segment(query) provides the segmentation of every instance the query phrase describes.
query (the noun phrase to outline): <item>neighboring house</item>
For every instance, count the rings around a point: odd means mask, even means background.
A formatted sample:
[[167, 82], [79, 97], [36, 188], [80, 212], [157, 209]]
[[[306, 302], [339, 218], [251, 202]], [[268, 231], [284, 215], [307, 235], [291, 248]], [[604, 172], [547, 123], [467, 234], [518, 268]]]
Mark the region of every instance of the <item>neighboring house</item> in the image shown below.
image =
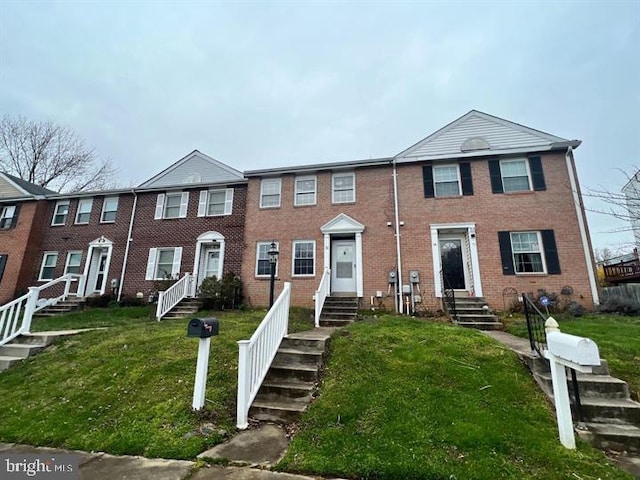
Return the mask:
[[[572, 152], [581, 142], [571, 141], [473, 110], [393, 158], [247, 171], [249, 182], [245, 239], [247, 246], [242, 276], [253, 304], [265, 305], [268, 292], [267, 248], [275, 240], [280, 253], [277, 275], [278, 281], [292, 281], [293, 303], [310, 306], [324, 269], [331, 268], [332, 293], [358, 296], [363, 306], [383, 304], [406, 312], [410, 297], [392, 292], [413, 292], [413, 300], [429, 308], [439, 308], [442, 291], [442, 270], [455, 290], [484, 298], [497, 309], [502, 305], [505, 288], [527, 293], [542, 289], [558, 293], [566, 286], [572, 286], [574, 298], [589, 307], [598, 302], [597, 286], [585, 215], [582, 205]], [[400, 281], [398, 291], [389, 279], [392, 272]]]
[[635, 173], [623, 187], [622, 191], [626, 198], [627, 208], [629, 219], [633, 232], [636, 247], [640, 247], [640, 171]]
[[6, 303], [28, 288], [32, 283], [32, 273], [35, 265], [34, 260], [39, 248], [39, 242], [46, 209], [45, 196], [55, 192], [28, 182], [9, 174], [0, 172], [0, 304]]

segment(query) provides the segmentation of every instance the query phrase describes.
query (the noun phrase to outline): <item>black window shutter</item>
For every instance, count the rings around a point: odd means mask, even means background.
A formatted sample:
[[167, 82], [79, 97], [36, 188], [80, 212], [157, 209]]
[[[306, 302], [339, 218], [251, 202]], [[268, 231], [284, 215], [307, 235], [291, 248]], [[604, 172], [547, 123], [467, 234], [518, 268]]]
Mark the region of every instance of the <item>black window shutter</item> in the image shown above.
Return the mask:
[[20, 206], [18, 203], [16, 206], [15, 204], [15, 209], [14, 214], [12, 219], [10, 228], [15, 228], [17, 224], [19, 214]]
[[459, 164], [461, 177], [462, 187], [462, 191], [463, 195], [473, 195], [473, 186], [471, 170], [470, 163], [468, 162], [464, 162]]
[[0, 280], [1, 282], [4, 271], [8, 255], [0, 255]]
[[546, 185], [540, 156], [536, 156], [534, 157], [530, 157], [529, 160], [530, 171], [532, 176], [533, 189], [536, 191], [541, 191], [546, 190]]
[[499, 231], [498, 233], [500, 250], [502, 263], [503, 275], [515, 275], [511, 245], [510, 232], [506, 231]]
[[434, 193], [433, 176], [432, 167], [429, 163], [428, 165], [423, 165], [423, 174], [424, 194], [425, 198], [430, 198], [434, 197]]
[[547, 274], [560, 274], [561, 272], [555, 238], [553, 230], [542, 230], [541, 232], [542, 240], [546, 262], [547, 270]]
[[503, 188], [501, 176], [499, 160], [489, 160], [488, 162], [489, 166], [489, 170], [491, 182], [492, 190], [493, 193], [504, 193]]

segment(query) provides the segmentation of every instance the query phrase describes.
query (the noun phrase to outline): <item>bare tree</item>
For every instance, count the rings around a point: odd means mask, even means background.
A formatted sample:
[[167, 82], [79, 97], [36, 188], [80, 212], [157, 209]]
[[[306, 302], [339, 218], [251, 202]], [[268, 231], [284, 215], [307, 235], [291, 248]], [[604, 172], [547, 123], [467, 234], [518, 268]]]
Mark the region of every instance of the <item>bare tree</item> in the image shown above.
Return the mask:
[[29, 120], [24, 117], [11, 117], [4, 115], [0, 121], [0, 170], [40, 186], [62, 192], [73, 192], [113, 188], [116, 172], [108, 160], [98, 160], [94, 150], [86, 147], [84, 141], [75, 134], [69, 127], [56, 124], [50, 121], [38, 122]]

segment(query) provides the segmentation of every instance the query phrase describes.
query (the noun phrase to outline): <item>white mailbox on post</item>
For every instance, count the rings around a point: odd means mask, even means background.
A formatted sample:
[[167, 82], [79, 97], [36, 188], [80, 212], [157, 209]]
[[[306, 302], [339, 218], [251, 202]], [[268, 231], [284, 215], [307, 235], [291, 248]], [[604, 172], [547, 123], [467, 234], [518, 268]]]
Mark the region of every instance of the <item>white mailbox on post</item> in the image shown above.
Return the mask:
[[545, 350], [545, 357], [549, 359], [552, 379], [554, 398], [560, 441], [566, 448], [575, 449], [575, 442], [565, 367], [571, 368], [582, 373], [591, 373], [594, 366], [600, 366], [600, 358], [597, 344], [590, 339], [560, 332], [557, 322], [550, 316], [546, 323], [547, 350]]

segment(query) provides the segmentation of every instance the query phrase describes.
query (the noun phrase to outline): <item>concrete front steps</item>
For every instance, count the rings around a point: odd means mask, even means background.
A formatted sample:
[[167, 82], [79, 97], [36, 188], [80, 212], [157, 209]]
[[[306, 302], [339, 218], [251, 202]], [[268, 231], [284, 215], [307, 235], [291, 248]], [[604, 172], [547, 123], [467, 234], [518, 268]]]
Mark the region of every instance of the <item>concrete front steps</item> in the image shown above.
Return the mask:
[[326, 298], [320, 317], [320, 325], [326, 327], [339, 327], [349, 325], [357, 320], [359, 301], [357, 297], [335, 296], [330, 296]]
[[312, 400], [320, 378], [320, 374], [326, 352], [329, 345], [331, 335], [336, 329], [328, 327], [321, 327], [312, 330], [288, 335], [283, 340], [264, 381], [249, 411], [249, 416], [255, 420], [282, 423], [292, 423], [299, 419], [301, 415]]
[[203, 307], [203, 303], [197, 299], [193, 298], [185, 298], [180, 302], [162, 318], [165, 319], [181, 319], [189, 317], [197, 313]]
[[38, 353], [47, 347], [61, 336], [75, 334], [82, 330], [70, 330], [68, 331], [57, 331], [32, 333], [21, 335], [16, 338], [11, 342], [0, 347], [0, 371], [6, 370], [14, 364]]
[[458, 321], [454, 323], [460, 326], [468, 328], [473, 328], [481, 330], [502, 330], [503, 326], [497, 316], [493, 315], [488, 307], [488, 304], [483, 297], [456, 296], [455, 298]]
[[59, 302], [54, 305], [49, 306], [35, 313], [33, 317], [40, 317], [42, 318], [60, 316], [69, 313], [83, 310], [86, 302], [86, 299], [82, 297], [70, 297], [65, 300]]

